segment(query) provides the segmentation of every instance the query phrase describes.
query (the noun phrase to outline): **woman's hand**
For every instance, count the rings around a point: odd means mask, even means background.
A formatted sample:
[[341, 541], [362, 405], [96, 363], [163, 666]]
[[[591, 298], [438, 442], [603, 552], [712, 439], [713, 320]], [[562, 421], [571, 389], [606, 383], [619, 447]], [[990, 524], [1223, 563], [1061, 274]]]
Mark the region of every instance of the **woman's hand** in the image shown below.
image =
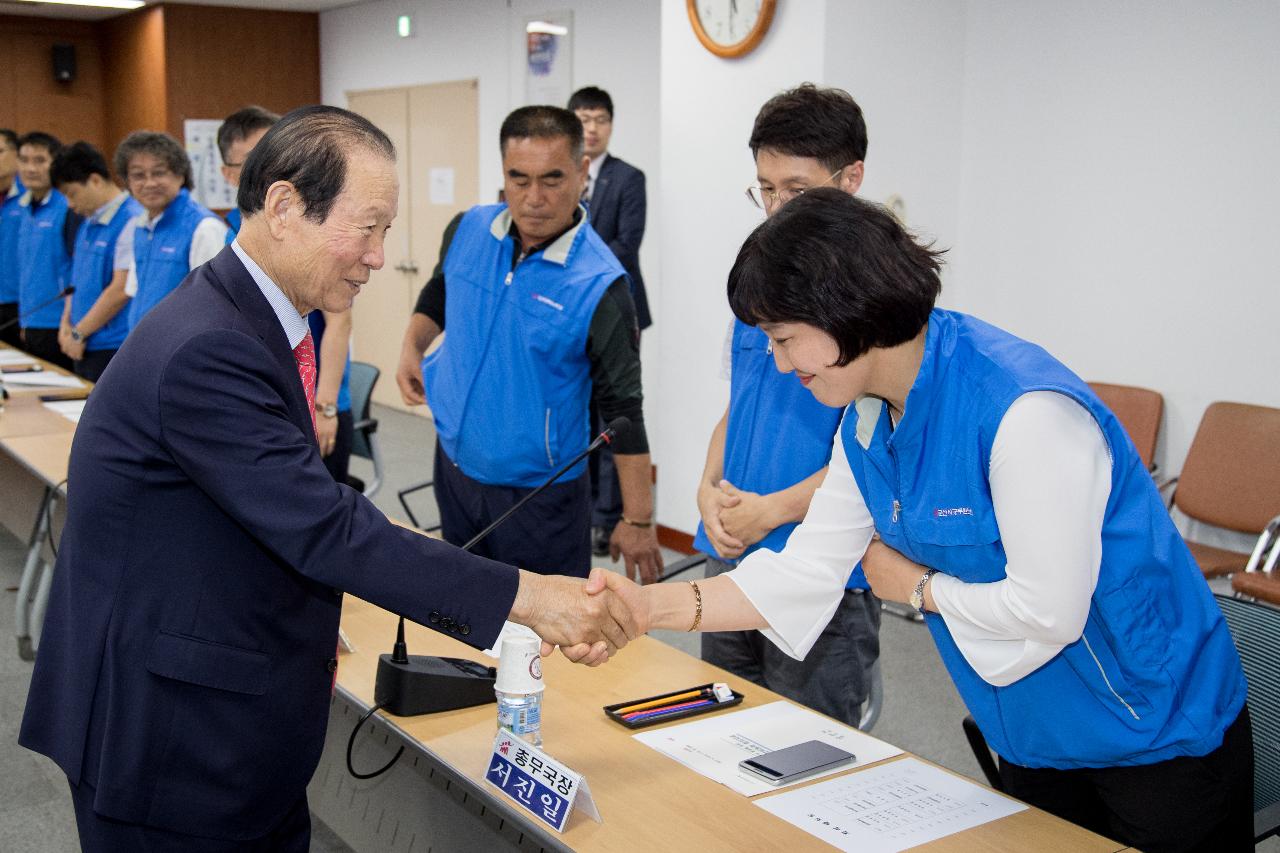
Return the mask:
[[[907, 603], [927, 568], [911, 560], [876, 537], [868, 547], [862, 559], [863, 570], [874, 592], [881, 600]], [[937, 611], [927, 583], [924, 592], [926, 609]]]

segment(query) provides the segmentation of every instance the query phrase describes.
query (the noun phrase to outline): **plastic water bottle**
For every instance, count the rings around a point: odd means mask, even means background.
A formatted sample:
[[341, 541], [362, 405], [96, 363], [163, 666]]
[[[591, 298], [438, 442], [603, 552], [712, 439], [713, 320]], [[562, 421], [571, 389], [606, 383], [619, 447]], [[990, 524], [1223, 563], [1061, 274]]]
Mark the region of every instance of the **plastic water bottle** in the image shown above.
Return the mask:
[[543, 684], [540, 652], [541, 642], [537, 637], [512, 636], [503, 639], [495, 687], [498, 709], [498, 726], [537, 747], [542, 747], [541, 727]]
[[542, 693], [511, 693], [495, 689], [498, 708], [498, 724], [500, 728], [507, 730], [536, 747], [542, 747], [541, 722]]

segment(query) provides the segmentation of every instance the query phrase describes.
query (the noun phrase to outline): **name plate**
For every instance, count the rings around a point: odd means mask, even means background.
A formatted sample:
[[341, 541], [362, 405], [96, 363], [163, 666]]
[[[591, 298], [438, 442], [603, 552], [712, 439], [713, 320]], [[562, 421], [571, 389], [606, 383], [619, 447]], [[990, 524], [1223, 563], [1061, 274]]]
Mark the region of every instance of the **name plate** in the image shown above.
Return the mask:
[[574, 806], [597, 822], [602, 822], [585, 778], [518, 737], [505, 730], [499, 730], [494, 740], [493, 749], [485, 779], [501, 790], [510, 799], [541, 822], [562, 833]]

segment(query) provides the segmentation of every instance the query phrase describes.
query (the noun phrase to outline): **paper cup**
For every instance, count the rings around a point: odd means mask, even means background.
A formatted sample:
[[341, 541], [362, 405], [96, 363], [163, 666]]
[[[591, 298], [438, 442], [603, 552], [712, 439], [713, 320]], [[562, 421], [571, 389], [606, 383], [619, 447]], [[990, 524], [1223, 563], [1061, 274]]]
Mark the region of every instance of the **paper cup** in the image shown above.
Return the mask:
[[538, 638], [512, 637], [502, 641], [498, 671], [494, 689], [509, 693], [527, 693], [542, 692], [544, 688], [540, 652], [541, 642]]

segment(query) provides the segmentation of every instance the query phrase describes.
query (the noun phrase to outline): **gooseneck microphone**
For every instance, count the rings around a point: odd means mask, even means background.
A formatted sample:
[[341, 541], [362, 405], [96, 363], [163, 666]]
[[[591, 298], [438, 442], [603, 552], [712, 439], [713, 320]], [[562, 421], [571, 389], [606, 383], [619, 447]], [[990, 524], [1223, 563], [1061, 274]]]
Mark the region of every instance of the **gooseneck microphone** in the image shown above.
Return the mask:
[[[392, 654], [380, 654], [375, 681], [373, 706], [361, 716], [349, 737], [346, 756], [349, 774], [358, 779], [369, 779], [382, 774], [392, 767], [403, 752], [403, 745], [381, 769], [368, 773], [358, 772], [351, 762], [357, 734], [365, 722], [381, 708], [397, 716], [408, 716], [475, 706], [495, 701], [493, 687], [497, 670], [469, 660], [421, 655], [408, 656], [405, 640], [405, 618], [400, 616]], [[611, 443], [630, 428], [630, 418], [620, 416], [610, 421], [606, 428], [589, 445], [462, 546], [463, 550], [470, 551], [494, 530], [583, 459], [602, 446]]]
[[0, 331], [3, 331], [29, 318], [41, 310], [59, 300], [73, 294], [76, 289], [74, 286], [67, 286], [53, 297], [39, 304], [28, 311], [5, 322], [0, 324]]

